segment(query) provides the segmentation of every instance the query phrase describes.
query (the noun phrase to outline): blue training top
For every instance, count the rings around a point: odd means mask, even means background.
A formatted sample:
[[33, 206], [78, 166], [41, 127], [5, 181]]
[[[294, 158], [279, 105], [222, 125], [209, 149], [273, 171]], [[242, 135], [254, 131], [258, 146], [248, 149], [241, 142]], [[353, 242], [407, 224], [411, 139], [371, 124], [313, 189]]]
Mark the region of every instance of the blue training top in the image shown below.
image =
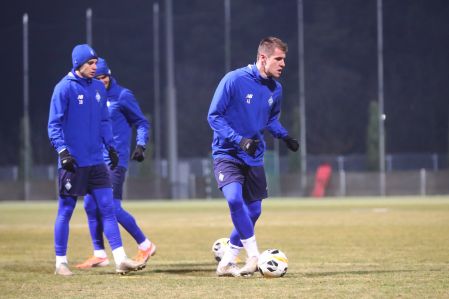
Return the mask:
[[[130, 157], [130, 148], [132, 132], [132, 127], [135, 126], [137, 131], [136, 138], [137, 144], [145, 147], [149, 139], [149, 134], [150, 124], [142, 112], [136, 99], [131, 91], [119, 85], [111, 75], [110, 87], [107, 91], [107, 97], [109, 113], [111, 118], [113, 135], [119, 157], [119, 166], [127, 168]], [[104, 156], [105, 161], [109, 164], [109, 157], [107, 151], [105, 151]]]
[[[58, 153], [67, 148], [80, 167], [96, 165], [104, 163], [103, 156], [103, 147], [115, 146], [112, 136], [112, 131], [106, 101], [106, 91], [102, 82], [95, 79], [88, 79], [79, 77], [73, 70], [68, 74], [55, 86], [51, 100], [50, 107], [48, 125], [48, 135], [51, 143]], [[58, 167], [61, 167], [59, 160]]]
[[[289, 132], [279, 123], [282, 93], [282, 85], [272, 78], [263, 78], [254, 64], [230, 72], [221, 80], [214, 94], [208, 113], [208, 121], [214, 132], [212, 147], [212, 154], [214, 159], [221, 158], [237, 159], [251, 166], [263, 165], [263, 158], [266, 146], [263, 133], [266, 128], [275, 138], [285, 138]], [[239, 143], [243, 137], [260, 140], [255, 157], [250, 156], [240, 148]]]

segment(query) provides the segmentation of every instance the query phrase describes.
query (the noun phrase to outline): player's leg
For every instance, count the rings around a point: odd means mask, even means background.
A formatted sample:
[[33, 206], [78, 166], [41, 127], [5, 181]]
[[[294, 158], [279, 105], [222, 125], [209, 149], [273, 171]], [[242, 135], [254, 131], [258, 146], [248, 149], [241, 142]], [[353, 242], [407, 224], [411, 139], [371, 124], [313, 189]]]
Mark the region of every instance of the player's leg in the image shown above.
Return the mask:
[[81, 269], [88, 269], [94, 267], [101, 267], [109, 265], [109, 260], [106, 253], [104, 244], [103, 233], [103, 227], [99, 210], [95, 198], [90, 194], [86, 194], [84, 198], [84, 207], [87, 217], [88, 225], [91, 238], [93, 244], [94, 250], [93, 256], [81, 263], [76, 265], [75, 267]]
[[[243, 164], [231, 160], [223, 159], [214, 160], [214, 172], [217, 183], [227, 201], [230, 210], [231, 218], [235, 228], [234, 229], [239, 236], [240, 241], [240, 234], [251, 236], [253, 232], [252, 224], [243, 203], [242, 188], [244, 181], [244, 177], [242, 171]], [[230, 245], [219, 263], [216, 272], [218, 276], [240, 276], [238, 268], [236, 264], [236, 257], [240, 249], [231, 242]]]
[[[257, 200], [253, 201], [250, 202], [246, 201], [245, 202], [245, 207], [247, 210], [254, 227], [261, 213], [261, 206], [262, 200]], [[236, 229], [234, 228], [231, 233], [230, 238], [230, 244], [233, 244], [235, 248], [243, 249], [243, 245], [241, 241], [240, 236]]]
[[69, 235], [69, 223], [74, 210], [76, 205], [76, 197], [72, 196], [67, 196], [59, 195], [57, 216], [55, 221], [54, 232], [54, 243], [56, 258], [56, 269], [55, 274], [64, 275], [71, 275], [72, 273], [68, 267], [68, 263], [66, 254]]
[[115, 212], [117, 220], [122, 227], [134, 238], [138, 245], [138, 255], [133, 259], [146, 263], [150, 257], [156, 253], [156, 247], [145, 235], [138, 225], [134, 217], [127, 211], [122, 207], [123, 189], [123, 184], [125, 179], [126, 173], [126, 168], [119, 166], [113, 170], [109, 172], [113, 186], [113, 196], [114, 200]]
[[89, 192], [95, 199], [100, 212], [104, 233], [111, 247], [115, 263], [116, 263], [116, 272], [123, 274], [132, 271], [140, 270], [144, 267], [144, 263], [139, 263], [128, 258], [124, 250], [116, 216], [112, 190], [108, 171], [105, 164], [104, 164], [91, 167], [91, 171], [89, 179]]
[[69, 223], [76, 205], [77, 195], [85, 195], [86, 185], [86, 172], [84, 168], [80, 167], [74, 173], [63, 169], [58, 169], [58, 184], [59, 190], [58, 209], [57, 216], [55, 221], [54, 236], [56, 259], [56, 269], [55, 274], [62, 275], [72, 275], [72, 273], [68, 267], [67, 257], [66, 257], [69, 234]]
[[[246, 171], [245, 176], [246, 179], [243, 188], [243, 195], [246, 200], [246, 206], [249, 214], [255, 226], [255, 224], [261, 213], [261, 200], [267, 197], [267, 185], [265, 173], [263, 166], [257, 166], [253, 167], [249, 167]], [[241, 241], [247, 253], [248, 257], [245, 266], [241, 268], [240, 273], [242, 276], [251, 275], [257, 270], [257, 265], [259, 252], [255, 234], [254, 235], [246, 239], [241, 238]]]
[[[242, 192], [242, 185], [238, 182], [233, 182], [221, 188], [228, 203], [232, 221], [234, 225], [234, 230], [238, 236], [238, 240], [249, 238], [254, 235], [254, 230], [253, 225], [243, 199]], [[233, 276], [238, 276], [237, 273], [238, 269], [235, 265], [237, 256], [240, 251], [241, 247], [231, 241], [229, 246], [221, 260], [217, 268], [217, 274], [220, 276], [225, 276], [225, 274], [229, 274]]]
[[138, 253], [134, 259], [138, 261], [146, 263], [151, 256], [155, 255], [156, 251], [156, 245], [149, 240], [142, 231], [138, 225], [134, 217], [127, 211], [122, 207], [122, 200], [120, 199], [114, 198], [115, 209], [117, 220], [124, 229], [134, 238], [138, 245]]

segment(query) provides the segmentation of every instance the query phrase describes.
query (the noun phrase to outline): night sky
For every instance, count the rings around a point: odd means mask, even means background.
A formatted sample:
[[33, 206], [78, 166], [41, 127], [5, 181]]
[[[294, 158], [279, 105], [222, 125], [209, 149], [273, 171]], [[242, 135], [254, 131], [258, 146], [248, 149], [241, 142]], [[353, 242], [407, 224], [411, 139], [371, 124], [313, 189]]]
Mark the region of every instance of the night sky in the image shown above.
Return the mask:
[[[20, 120], [23, 114], [22, 71], [22, 16], [26, 11], [30, 19], [30, 97], [33, 155], [35, 163], [54, 163], [55, 154], [49, 144], [46, 130], [49, 104], [54, 85], [71, 69], [71, 51], [76, 44], [85, 43], [85, 12], [88, 7], [93, 8], [93, 46], [99, 55], [106, 58], [119, 83], [133, 90], [144, 112], [152, 119], [154, 109], [153, 90], [153, 2], [141, 0], [131, 1], [39, 1], [26, 0], [2, 3], [0, 23], [0, 48], [2, 93], [0, 115], [2, 150], [0, 165], [18, 164], [20, 157]], [[309, 154], [351, 155], [365, 153], [369, 103], [377, 100], [376, 0], [304, 0], [305, 38], [305, 71], [307, 112], [307, 145]], [[449, 71], [449, 2], [444, 0], [397, 0], [384, 2], [384, 59], [386, 130], [387, 153], [448, 153]], [[209, 155], [212, 133], [206, 121], [207, 112], [215, 87], [224, 74], [224, 28], [222, 0], [206, 0], [186, 1], [174, 0], [175, 62], [178, 111], [178, 130], [179, 153], [181, 157], [203, 157]], [[298, 53], [296, 0], [272, 1], [264, 0], [232, 1], [231, 58], [232, 69], [254, 62], [259, 39], [268, 35], [278, 36], [289, 44], [287, 68], [281, 80], [284, 90], [282, 122], [292, 135], [298, 137]], [[163, 97], [165, 88], [164, 6], [161, 2], [161, 89]], [[164, 123], [166, 111], [163, 106], [161, 116]], [[163, 156], [166, 148], [165, 138], [162, 142]], [[166, 125], [162, 124], [163, 137]]]

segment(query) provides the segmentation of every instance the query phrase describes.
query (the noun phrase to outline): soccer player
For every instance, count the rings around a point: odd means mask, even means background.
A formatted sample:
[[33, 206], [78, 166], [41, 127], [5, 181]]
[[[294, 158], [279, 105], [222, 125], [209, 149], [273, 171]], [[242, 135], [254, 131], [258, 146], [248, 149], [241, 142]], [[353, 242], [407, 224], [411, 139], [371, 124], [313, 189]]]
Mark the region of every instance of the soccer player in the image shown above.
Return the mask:
[[90, 193], [97, 203], [105, 234], [111, 247], [116, 267], [116, 272], [121, 274], [142, 269], [144, 264], [128, 258], [124, 250], [114, 208], [111, 181], [109, 177], [107, 166], [103, 159], [103, 148], [107, 149], [111, 170], [117, 166], [119, 159], [114, 147], [114, 143], [108, 110], [106, 104], [106, 92], [102, 83], [93, 78], [96, 72], [97, 54], [88, 44], [76, 45], [72, 52], [73, 68], [55, 87], [51, 100], [48, 124], [48, 133], [51, 143], [59, 155], [58, 167], [59, 185], [59, 197], [58, 210], [54, 229], [56, 261], [56, 269], [55, 274], [66, 276], [74, 274], [69, 269], [66, 255], [69, 232], [69, 222], [76, 205], [77, 197]]
[[[227, 73], [217, 87], [208, 112], [208, 121], [214, 132], [212, 146], [212, 154], [214, 162], [214, 172], [217, 183], [228, 203], [231, 217], [234, 227], [230, 236], [230, 245], [218, 265], [216, 272], [218, 276], [246, 276], [251, 275], [256, 271], [259, 253], [254, 230], [255, 224], [261, 213], [261, 200], [267, 197], [267, 185], [264, 168], [263, 160], [265, 149], [265, 143], [263, 134], [266, 128], [276, 138], [284, 140], [288, 148], [293, 151], [297, 151], [299, 147], [298, 141], [289, 136], [287, 130], [278, 122], [281, 109], [282, 87], [275, 79], [280, 77], [285, 66], [285, 61], [287, 50], [287, 44], [275, 37], [265, 37], [259, 44], [256, 63]], [[242, 248], [246, 249], [247, 257], [246, 263], [240, 270], [236, 264], [237, 256]]]
[[[136, 140], [136, 147], [130, 158], [139, 162], [143, 161], [145, 157], [144, 152], [149, 138], [148, 134], [150, 126], [148, 121], [143, 114], [132, 92], [118, 84], [115, 78], [111, 76], [111, 72], [105, 60], [98, 57], [97, 67], [95, 77], [103, 82], [107, 92], [107, 100], [110, 117], [111, 116], [113, 137], [119, 154], [119, 163], [117, 167], [109, 171], [113, 187], [113, 194], [115, 209], [117, 220], [122, 226], [134, 238], [138, 245], [138, 255], [133, 259], [146, 265], [149, 258], [156, 253], [156, 246], [149, 240], [138, 226], [134, 217], [127, 211], [122, 208], [123, 186], [130, 156], [130, 148], [132, 129], [135, 126], [137, 131]], [[84, 196], [84, 207], [87, 215], [89, 227], [94, 249], [94, 255], [81, 264], [76, 265], [77, 268], [84, 269], [101, 266], [107, 266], [109, 263], [105, 250], [103, 238], [103, 228], [101, 220], [98, 216], [98, 208], [97, 203], [91, 194]], [[105, 151], [104, 158], [106, 162], [110, 162], [109, 157]]]

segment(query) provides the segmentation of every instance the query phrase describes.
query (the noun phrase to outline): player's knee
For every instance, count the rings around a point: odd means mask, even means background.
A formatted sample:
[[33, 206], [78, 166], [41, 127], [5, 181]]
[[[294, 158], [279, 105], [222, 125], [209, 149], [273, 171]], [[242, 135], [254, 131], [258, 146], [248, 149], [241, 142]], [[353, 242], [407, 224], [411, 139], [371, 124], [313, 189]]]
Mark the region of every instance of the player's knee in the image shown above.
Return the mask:
[[97, 206], [95, 200], [91, 197], [87, 198], [87, 196], [84, 201], [84, 208], [87, 214], [92, 215], [92, 214], [94, 215], [96, 214]]
[[243, 199], [240, 195], [236, 194], [230, 194], [230, 195], [226, 197], [229, 207], [231, 211], [235, 211], [239, 210], [243, 208]]

